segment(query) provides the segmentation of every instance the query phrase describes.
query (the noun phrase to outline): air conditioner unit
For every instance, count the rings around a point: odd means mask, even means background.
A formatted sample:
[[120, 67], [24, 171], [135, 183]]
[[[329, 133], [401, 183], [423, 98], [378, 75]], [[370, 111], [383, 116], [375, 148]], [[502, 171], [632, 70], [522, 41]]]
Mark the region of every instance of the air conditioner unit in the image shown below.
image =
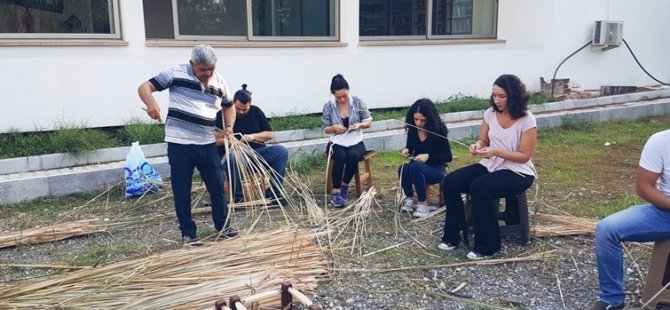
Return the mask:
[[592, 43], [592, 48], [599, 50], [606, 50], [621, 46], [622, 40], [623, 25], [623, 21], [615, 21], [601, 20], [599, 21], [595, 21], [594, 26], [593, 36]]

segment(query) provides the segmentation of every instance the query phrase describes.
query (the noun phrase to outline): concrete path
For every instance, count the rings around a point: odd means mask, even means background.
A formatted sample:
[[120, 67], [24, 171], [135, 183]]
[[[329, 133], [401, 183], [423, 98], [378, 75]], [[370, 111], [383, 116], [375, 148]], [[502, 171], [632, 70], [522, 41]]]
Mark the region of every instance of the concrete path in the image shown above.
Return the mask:
[[[128, 146], [97, 151], [85, 156], [75, 157], [65, 154], [56, 154], [0, 160], [0, 205], [14, 203], [46, 196], [66, 195], [74, 193], [101, 190], [124, 182], [123, 169]], [[670, 89], [590, 99], [565, 101], [533, 106], [531, 110], [537, 118], [539, 128], [559, 127], [566, 118], [578, 118], [596, 121], [639, 119], [646, 116], [670, 114]], [[397, 120], [374, 121], [372, 128], [366, 131], [364, 138], [367, 148], [379, 151], [397, 151], [404, 147], [405, 136], [401, 121]], [[281, 131], [275, 134], [275, 140], [287, 147], [293, 158], [306, 154], [319, 154], [324, 151], [327, 140], [322, 134], [320, 129]], [[449, 128], [449, 138], [457, 140], [478, 135], [483, 111], [467, 111], [442, 115]], [[142, 146], [145, 155], [163, 178], [169, 178], [169, 168], [166, 155], [166, 145], [164, 143]]]

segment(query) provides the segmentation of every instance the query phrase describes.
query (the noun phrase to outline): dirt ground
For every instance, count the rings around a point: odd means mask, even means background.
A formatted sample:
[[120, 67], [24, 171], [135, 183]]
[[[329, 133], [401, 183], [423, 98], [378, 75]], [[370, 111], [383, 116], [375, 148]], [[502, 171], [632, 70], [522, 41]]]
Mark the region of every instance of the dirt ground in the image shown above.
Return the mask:
[[[444, 214], [438, 214], [425, 220], [417, 220], [396, 211], [397, 178], [395, 174], [399, 162], [397, 158], [380, 157], [374, 161], [374, 186], [377, 191], [371, 214], [366, 217], [365, 234], [360, 235], [356, 246], [337, 244], [327, 251], [333, 268], [315, 292], [308, 292], [308, 296], [326, 309], [585, 309], [597, 299], [598, 292], [593, 235], [532, 238], [530, 245], [522, 245], [512, 238], [503, 238], [503, 249], [493, 259], [509, 261], [490, 264], [473, 263], [464, 256], [468, 252], [462, 248], [449, 252], [436, 249], [442, 233]], [[50, 198], [19, 205], [5, 206], [0, 214], [0, 232], [7, 232], [81, 219], [99, 218], [106, 226], [108, 232], [37, 245], [25, 245], [0, 249], [0, 288], [30, 278], [67, 272], [66, 270], [21, 266], [17, 264], [48, 264], [94, 266], [179, 248], [182, 248], [169, 190], [137, 199], [125, 200], [119, 187], [101, 193], [63, 198]], [[539, 148], [534, 159], [541, 177], [528, 192], [531, 213], [567, 213], [595, 219], [639, 201], [634, 192], [634, 169], [645, 137], [641, 137], [634, 142], [613, 144], [595, 157], [568, 147]], [[632, 307], [637, 303], [644, 285], [652, 244], [626, 244], [625, 263], [625, 285], [628, 305]], [[255, 222], [255, 232], [287, 225], [279, 208], [268, 209], [236, 209], [232, 218], [234, 226], [243, 232]], [[195, 215], [200, 237], [214, 233], [209, 213]], [[314, 193], [322, 193], [323, 171], [318, 171], [303, 180]], [[302, 211], [288, 208], [288, 214], [298, 226], [311, 229]], [[208, 199], [201, 187], [193, 194], [195, 206], [202, 207]], [[459, 167], [474, 161], [461, 151], [451, 167]], [[331, 216], [351, 216], [328, 207]], [[565, 175], [558, 173], [542, 173], [550, 169], [572, 171]], [[606, 163], [607, 169], [593, 169], [594, 165]], [[655, 122], [670, 122], [670, 117], [660, 117]], [[323, 204], [323, 195], [317, 195], [318, 204]], [[355, 230], [348, 228], [344, 232], [352, 235]], [[555, 158], [560, 158], [560, 167]]]

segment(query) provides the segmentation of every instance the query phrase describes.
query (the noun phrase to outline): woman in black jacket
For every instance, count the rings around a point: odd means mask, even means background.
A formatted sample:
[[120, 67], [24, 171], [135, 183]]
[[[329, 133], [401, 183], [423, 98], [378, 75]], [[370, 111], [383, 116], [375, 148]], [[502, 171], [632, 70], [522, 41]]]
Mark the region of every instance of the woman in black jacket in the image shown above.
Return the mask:
[[[426, 184], [438, 184], [446, 174], [444, 165], [452, 160], [452, 155], [447, 138], [448, 129], [441, 119], [433, 102], [424, 98], [416, 101], [407, 112], [405, 121], [407, 133], [406, 147], [402, 150], [402, 155], [411, 160], [399, 167], [399, 174], [403, 191], [406, 197], [401, 204], [401, 211], [413, 212], [413, 217], [424, 217], [429, 214], [429, 208], [426, 203]], [[414, 206], [413, 199], [415, 191], [418, 203]]]

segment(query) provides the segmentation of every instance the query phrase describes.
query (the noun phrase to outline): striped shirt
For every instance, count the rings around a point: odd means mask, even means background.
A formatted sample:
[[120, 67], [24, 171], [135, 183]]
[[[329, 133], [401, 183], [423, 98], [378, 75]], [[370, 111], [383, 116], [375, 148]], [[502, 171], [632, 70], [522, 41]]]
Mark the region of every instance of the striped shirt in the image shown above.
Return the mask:
[[[365, 104], [360, 98], [353, 96], [349, 96], [349, 126], [358, 123], [372, 121], [372, 117]], [[339, 112], [336, 102], [332, 99], [324, 104], [323, 110], [321, 118], [323, 131], [327, 127], [337, 124], [344, 125], [343, 120]], [[343, 134], [334, 134], [330, 136], [330, 142], [344, 147], [350, 147], [363, 141], [362, 129], [359, 130], [349, 131]]]
[[190, 64], [181, 64], [163, 71], [149, 80], [158, 92], [169, 88], [169, 104], [168, 113], [165, 124], [165, 141], [170, 143], [203, 145], [215, 142], [214, 132], [216, 116], [221, 107], [228, 107], [232, 105], [232, 97], [226, 82], [222, 76], [215, 72], [205, 87], [195, 75]]

